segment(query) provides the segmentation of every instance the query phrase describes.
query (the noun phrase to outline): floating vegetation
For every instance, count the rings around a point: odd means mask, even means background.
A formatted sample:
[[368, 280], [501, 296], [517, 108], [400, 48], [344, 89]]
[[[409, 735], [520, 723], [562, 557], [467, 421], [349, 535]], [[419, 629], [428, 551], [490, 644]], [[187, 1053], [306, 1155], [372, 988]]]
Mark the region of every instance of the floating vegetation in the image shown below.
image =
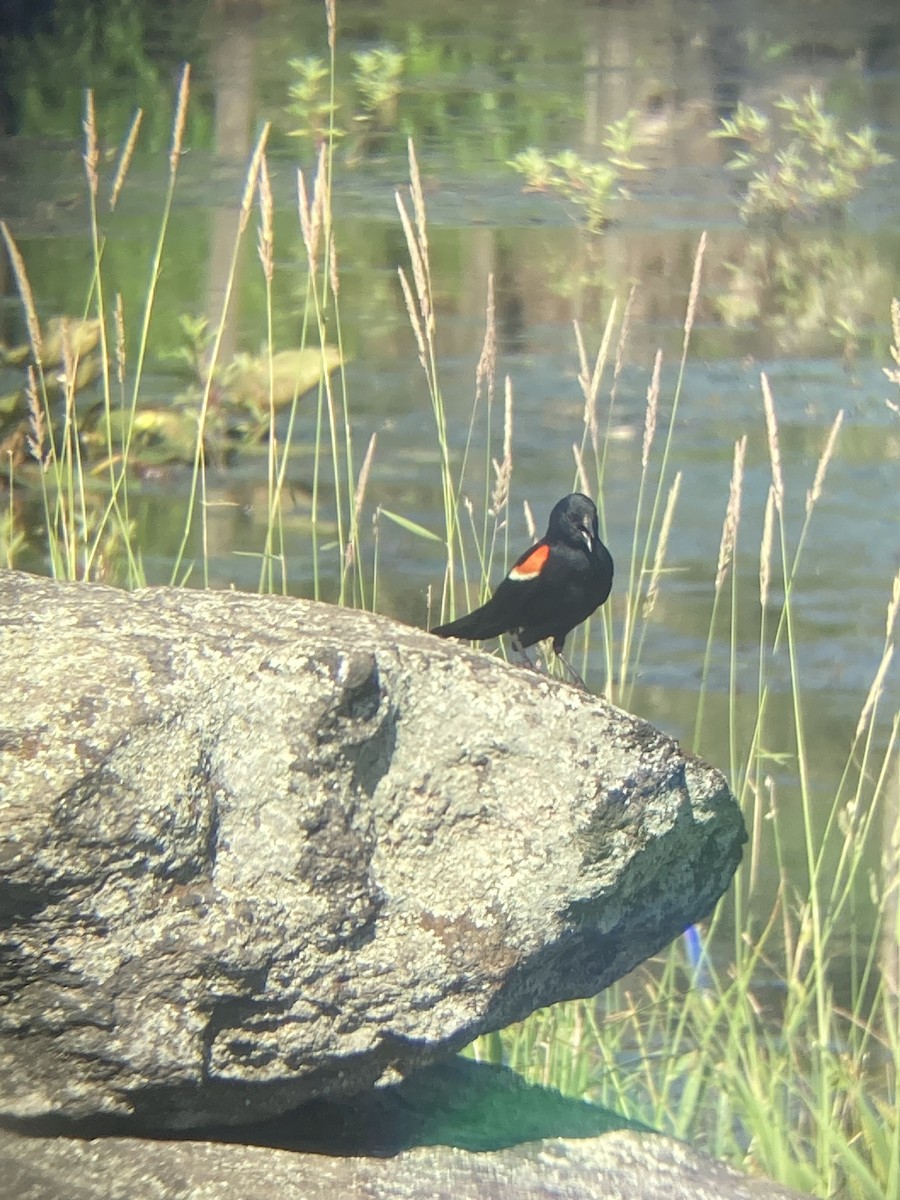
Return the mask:
[[608, 209], [612, 199], [628, 197], [627, 181], [630, 175], [645, 170], [647, 166], [635, 158], [634, 153], [642, 141], [637, 129], [641, 113], [632, 109], [625, 117], [605, 127], [606, 135], [601, 144], [610, 152], [603, 161], [589, 161], [568, 148], [555, 156], [548, 156], [533, 146], [510, 159], [507, 164], [526, 178], [526, 190], [554, 193], [575, 206], [590, 232], [601, 232], [608, 223]]

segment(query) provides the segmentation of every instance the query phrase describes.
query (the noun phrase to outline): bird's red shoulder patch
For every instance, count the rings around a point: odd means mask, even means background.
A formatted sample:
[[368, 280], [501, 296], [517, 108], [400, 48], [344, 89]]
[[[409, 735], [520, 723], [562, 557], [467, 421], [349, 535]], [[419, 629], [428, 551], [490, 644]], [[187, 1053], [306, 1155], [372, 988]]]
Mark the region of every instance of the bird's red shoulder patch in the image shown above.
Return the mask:
[[550, 547], [545, 544], [540, 544], [535, 547], [518, 563], [510, 570], [508, 578], [515, 581], [525, 581], [537, 578], [545, 565], [550, 553]]

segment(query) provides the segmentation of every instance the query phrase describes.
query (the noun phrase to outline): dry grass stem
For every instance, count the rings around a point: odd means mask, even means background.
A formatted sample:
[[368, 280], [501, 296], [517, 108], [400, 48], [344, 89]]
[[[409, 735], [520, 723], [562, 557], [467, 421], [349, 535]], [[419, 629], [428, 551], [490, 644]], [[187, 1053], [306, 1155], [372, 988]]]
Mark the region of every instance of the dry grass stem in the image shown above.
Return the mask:
[[322, 226], [319, 220], [316, 202], [316, 194], [313, 190], [313, 201], [312, 206], [306, 190], [306, 181], [301, 169], [296, 174], [296, 203], [300, 218], [300, 231], [306, 250], [306, 261], [310, 270], [310, 275], [316, 275], [319, 252], [319, 233]]
[[116, 293], [115, 299], [114, 318], [116, 339], [115, 346], [117, 369], [117, 378], [120, 386], [124, 386], [126, 370], [126, 341], [123, 299], [121, 293]]
[[324, 184], [324, 155], [325, 151], [324, 146], [320, 148], [319, 159], [313, 185], [313, 195], [311, 203], [308, 196], [304, 175], [300, 169], [297, 173], [298, 208], [302, 237], [306, 251], [310, 274], [314, 276], [317, 270], [318, 252], [322, 226], [322, 208], [325, 193]]
[[645, 423], [641, 457], [642, 470], [646, 470], [657, 425], [660, 391], [661, 366], [662, 362], [662, 350], [658, 349], [656, 353], [651, 381], [647, 394], [647, 401], [645, 413]]
[[38, 393], [36, 373], [34, 367], [29, 364], [26, 374], [26, 384], [25, 388], [29, 418], [29, 427], [30, 431], [27, 437], [27, 446], [29, 451], [36, 460], [43, 465], [45, 464], [45, 430], [42, 407]]
[[181, 154], [186, 121], [190, 82], [190, 64], [185, 64], [180, 78], [176, 102], [176, 107], [172, 139], [169, 157], [169, 168], [172, 175], [176, 173]]
[[[883, 368], [884, 373], [891, 382], [900, 386], [900, 299], [895, 297], [891, 304], [891, 321], [893, 337], [893, 342], [889, 349], [895, 364], [895, 368]], [[889, 407], [896, 412], [900, 412], [900, 407], [887, 400]]]
[[260, 209], [260, 223], [257, 242], [259, 256], [267, 284], [271, 287], [274, 275], [273, 197], [266, 158], [264, 154], [260, 159], [258, 186]]
[[537, 528], [532, 509], [528, 501], [526, 499], [523, 503], [523, 509], [528, 535], [532, 542], [538, 540]]
[[763, 779], [763, 785], [766, 790], [767, 796], [767, 816], [771, 821], [775, 821], [778, 815], [777, 796], [776, 785], [774, 779], [770, 774], [766, 774]]
[[590, 487], [586, 467], [581, 449], [578, 445], [573, 443], [572, 449], [576, 467], [577, 486], [584, 495], [590, 495]]
[[774, 534], [774, 522], [775, 496], [774, 485], [770, 485], [767, 497], [764, 518], [763, 532], [760, 549], [760, 570], [759, 574], [760, 604], [762, 609], [767, 608], [771, 578], [771, 562]]
[[316, 171], [313, 186], [313, 196], [311, 216], [312, 239], [316, 252], [315, 257], [317, 258], [318, 247], [323, 230], [327, 238], [330, 218], [330, 206], [328, 202], [329, 184], [329, 176], [327, 147], [323, 144], [319, 149]]
[[751, 894], [755, 890], [758, 880], [762, 827], [762, 807], [759, 789], [754, 781], [748, 779], [748, 787], [753, 797], [750, 842], [750, 851], [745, 860], [749, 865], [749, 874], [748, 887]]
[[573, 323], [579, 365], [578, 380], [585, 400], [583, 419], [591, 440], [592, 447], [597, 447], [599, 443], [599, 431], [596, 414], [596, 406], [591, 402], [592, 380], [580, 324], [576, 318]]
[[761, 383], [764, 405], [768, 444], [774, 492], [774, 499], [776, 508], [779, 514], [783, 516], [784, 485], [781, 462], [779, 432], [774, 403], [767, 377], [764, 372], [761, 376]]
[[339, 294], [340, 284], [336, 246], [336, 238], [333, 231], [328, 241], [329, 275], [329, 285], [332, 293], [336, 298]]
[[243, 234], [246, 230], [249, 220], [254, 198], [257, 192], [259, 178], [270, 126], [266, 124], [254, 149], [242, 195], [239, 218], [239, 235]]
[[60, 320], [61, 349], [62, 363], [59, 377], [63, 385], [65, 395], [66, 415], [70, 416], [75, 387], [75, 377], [77, 362], [73, 350], [70, 323], [65, 317]]
[[577, 322], [573, 323], [575, 327], [576, 344], [578, 348], [580, 369], [578, 378], [585, 400], [585, 406], [583, 419], [591, 440], [592, 447], [596, 453], [599, 447], [599, 427], [597, 413], [597, 405], [603, 370], [607, 360], [616, 314], [616, 305], [612, 304], [608, 315], [601, 343], [596, 356], [593, 368], [589, 371], [586, 354], [580, 328]]
[[486, 383], [488, 407], [492, 407], [494, 391], [494, 384], [496, 369], [496, 316], [493, 274], [489, 274], [487, 282], [486, 314], [485, 319], [485, 335], [476, 369], [475, 382], [476, 406], [480, 400]]
[[858, 740], [865, 729], [883, 692], [884, 682], [893, 659], [895, 646], [891, 643], [886, 646], [860, 715], [854, 736], [854, 741]]
[[398, 268], [398, 274], [409, 319], [416, 339], [420, 363], [428, 371], [427, 349], [424, 334], [412, 290], [405, 273], [402, 268]]
[[118, 162], [111, 190], [109, 202], [109, 210], [114, 211], [134, 155], [144, 112], [137, 108], [133, 119], [121, 154]]
[[310, 271], [314, 274], [315, 262], [315, 249], [313, 239], [310, 205], [306, 184], [302, 169], [298, 168], [297, 176], [298, 213], [301, 229], [301, 235], [310, 265]]
[[625, 359], [625, 352], [630, 331], [630, 324], [633, 306], [638, 284], [634, 283], [631, 288], [624, 308], [619, 337], [617, 344], [614, 365], [612, 386], [610, 392], [610, 400], [611, 406], [615, 401], [619, 380]]
[[683, 354], [686, 354], [694, 322], [699, 296], [702, 273], [702, 267], [707, 241], [707, 235], [704, 230], [699, 241], [695, 257], [684, 328], [683, 349]]
[[351, 526], [349, 536], [345, 550], [345, 569], [349, 569], [355, 561], [360, 515], [364, 502], [372, 464], [377, 444], [377, 433], [373, 433], [370, 438], [367, 450], [357, 480], [354, 496]]
[[328, 44], [332, 54], [334, 53], [336, 44], [336, 0], [325, 0]]
[[824, 449], [817, 465], [812, 486], [806, 493], [806, 514], [808, 517], [821, 495], [823, 486], [828, 467], [833, 456], [837, 438], [844, 419], [844, 410], [839, 410], [829, 432]]
[[725, 581], [733, 557], [740, 517], [742, 488], [747, 440], [745, 435], [735, 443], [732, 474], [729, 491], [729, 495], [720, 543], [715, 583], [715, 590], [718, 594]]
[[373, 433], [370, 438], [366, 453], [358, 477], [354, 497], [354, 509], [357, 516], [358, 525], [358, 515], [362, 508], [365, 497], [373, 460], [377, 445], [377, 433]]
[[408, 154], [410, 174], [410, 192], [413, 203], [417, 234], [422, 256], [427, 268], [429, 260], [429, 249], [424, 195], [413, 139], [408, 138]]
[[0, 229], [5, 243], [15, 279], [18, 292], [24, 309], [29, 340], [35, 363], [41, 363], [43, 345], [41, 331], [33, 295], [28, 278], [24, 262], [6, 223], [0, 220]]
[[586, 399], [590, 389], [590, 371], [580, 323], [576, 318], [573, 322], [573, 326], [579, 365], [578, 382]]
[[893, 637], [897, 618], [900, 607], [900, 570], [899, 568], [894, 577], [892, 587], [892, 594], [887, 608], [886, 631], [885, 637], [887, 642], [890, 642]]
[[96, 118], [93, 93], [89, 88], [86, 94], [83, 128], [85, 135], [85, 152], [83, 158], [89, 189], [92, 197], [96, 197], [99, 187], [98, 165], [99, 161], [99, 151], [96, 126]]
[[[895, 364], [895, 368], [883, 368], [885, 374], [890, 381], [900, 387], [900, 299], [895, 297], [891, 304], [891, 319], [893, 338], [893, 343], [889, 349]], [[886, 399], [885, 404], [894, 412], [900, 416], [900, 405]]]
[[489, 511], [492, 516], [498, 516], [508, 503], [513, 464], [512, 451], [512, 421], [513, 409], [512, 386], [510, 377], [506, 375], [504, 393], [504, 422], [503, 455], [502, 460], [498, 462], [496, 458], [491, 459], [495, 477], [495, 482]]
[[680, 490], [682, 474], [679, 470], [668, 493], [666, 505], [661, 524], [645, 602], [642, 613], [643, 620], [647, 620], [652, 613], [658, 597], [660, 582], [664, 567], [670, 533]]
[[420, 242], [407, 213], [400, 194], [396, 192], [395, 197], [409, 253], [418, 300], [418, 306], [422, 316], [423, 331], [429, 338], [434, 330], [433, 315], [431, 309], [427, 270], [427, 259], [425, 249]]

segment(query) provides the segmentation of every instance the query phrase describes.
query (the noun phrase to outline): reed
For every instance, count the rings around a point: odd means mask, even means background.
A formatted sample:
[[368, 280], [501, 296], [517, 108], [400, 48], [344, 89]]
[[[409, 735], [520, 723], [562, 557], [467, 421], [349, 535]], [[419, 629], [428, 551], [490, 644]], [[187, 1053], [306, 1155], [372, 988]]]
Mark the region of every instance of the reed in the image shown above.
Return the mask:
[[[759, 539], [759, 637], [756, 723], [741, 742], [736, 685], [737, 592], [726, 586], [744, 552], [739, 540], [746, 440], [737, 441], [712, 593], [709, 647], [715, 623], [727, 622], [729, 655], [729, 750], [750, 833], [749, 849], [730, 894], [703, 928], [597, 998], [548, 1009], [501, 1035], [503, 1057], [533, 1081], [553, 1080], [555, 1085], [701, 1145], [720, 1158], [823, 1196], [882, 1198], [900, 1188], [896, 1086], [900, 1070], [897, 988], [898, 906], [898, 744], [900, 716], [885, 685], [895, 652], [900, 590], [900, 572], [891, 580], [882, 652], [855, 724], [847, 729], [846, 767], [825, 817], [815, 811], [807, 733], [815, 716], [806, 700], [796, 641], [797, 579], [810, 522], [825, 491], [828, 468], [839, 450], [840, 412], [829, 431], [804, 496], [801, 522], [790, 521], [776, 401], [764, 376], [760, 391], [772, 479]], [[792, 772], [776, 786], [766, 740], [775, 648], [785, 646], [793, 714]], [[869, 894], [876, 928], [865, 945], [851, 945], [853, 966], [849, 1002], [836, 996], [837, 965], [846, 959], [846, 934], [861, 894]], [[758, 879], [774, 860], [781, 881], [771, 912], [762, 915], [753, 901]], [[798, 810], [803, 828], [805, 878], [786, 865], [784, 846], [794, 835]], [[711, 697], [706, 669], [696, 704], [695, 747], [704, 752], [703, 711]], [[659, 524], [655, 547], [632, 549], [637, 560], [665, 561], [666, 517]], [[662, 571], [651, 569], [642, 618], [652, 616], [652, 597], [666, 583]], [[883, 839], [882, 873], [869, 878], [866, 862]], [[732, 944], [731, 962], [721, 966], [710, 957], [709, 946]], [[636, 606], [635, 596], [625, 595], [621, 607]], [[774, 592], [783, 596], [774, 617]], [[576, 1068], [592, 1061], [587, 1077]], [[789, 524], [800, 528], [791, 544]]]

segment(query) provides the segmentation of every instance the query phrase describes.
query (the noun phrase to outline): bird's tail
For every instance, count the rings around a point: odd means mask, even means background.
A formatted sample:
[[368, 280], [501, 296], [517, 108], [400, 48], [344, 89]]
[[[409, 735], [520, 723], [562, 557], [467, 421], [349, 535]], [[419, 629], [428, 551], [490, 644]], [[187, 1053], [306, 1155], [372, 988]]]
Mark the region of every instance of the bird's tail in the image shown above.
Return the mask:
[[489, 606], [485, 605], [469, 614], [451, 622], [433, 628], [431, 632], [440, 637], [449, 637], [473, 640], [481, 640], [496, 637], [505, 632], [507, 627], [504, 622], [500, 621], [487, 610]]

